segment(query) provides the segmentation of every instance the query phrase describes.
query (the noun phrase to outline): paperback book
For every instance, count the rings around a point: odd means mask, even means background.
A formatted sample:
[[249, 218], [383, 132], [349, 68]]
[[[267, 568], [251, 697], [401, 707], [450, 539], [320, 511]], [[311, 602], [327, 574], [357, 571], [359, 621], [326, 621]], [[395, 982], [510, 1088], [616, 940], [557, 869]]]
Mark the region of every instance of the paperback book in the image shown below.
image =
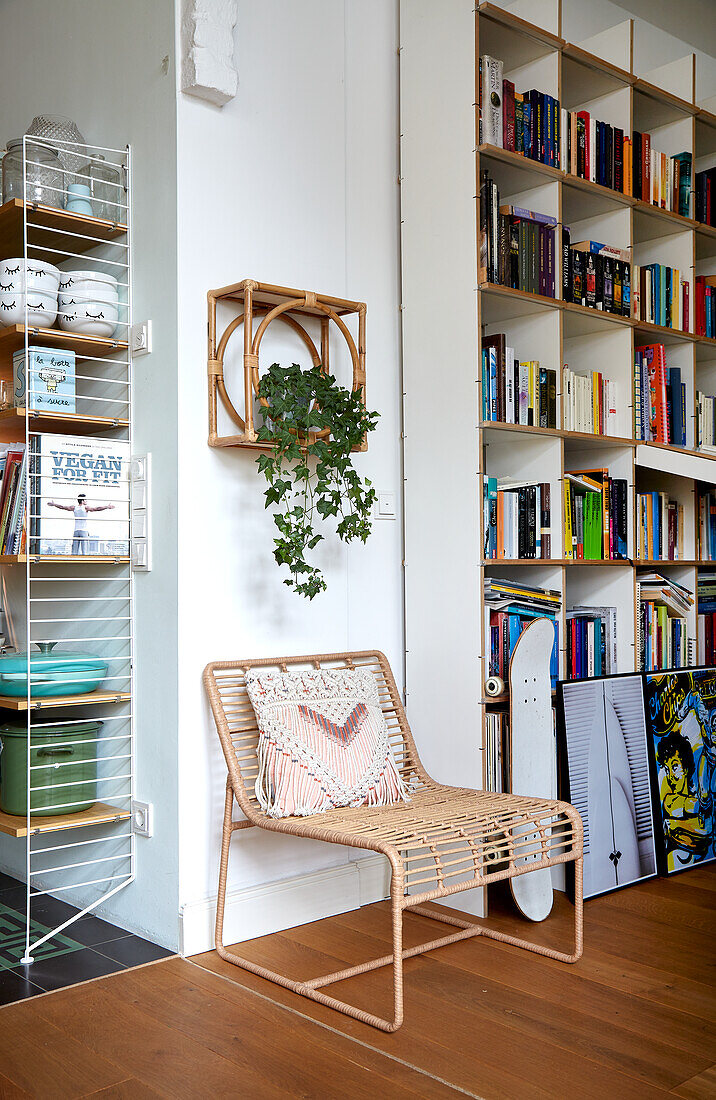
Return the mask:
[[129, 442], [96, 438], [44, 434], [32, 437], [30, 459], [31, 516], [30, 521], [30, 553], [45, 556], [80, 556], [123, 557], [129, 555]]

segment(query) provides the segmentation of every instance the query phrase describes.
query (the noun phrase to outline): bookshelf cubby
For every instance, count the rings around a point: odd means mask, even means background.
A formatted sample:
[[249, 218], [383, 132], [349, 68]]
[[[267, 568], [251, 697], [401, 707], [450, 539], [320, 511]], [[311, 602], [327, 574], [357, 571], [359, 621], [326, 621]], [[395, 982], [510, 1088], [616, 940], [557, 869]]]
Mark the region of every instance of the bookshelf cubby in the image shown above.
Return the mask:
[[[565, 613], [575, 606], [616, 606], [618, 673], [638, 669], [637, 575], [655, 570], [696, 592], [698, 575], [696, 485], [716, 482], [716, 455], [696, 449], [696, 392], [716, 393], [716, 340], [695, 334], [695, 276], [716, 273], [716, 229], [696, 221], [693, 189], [687, 217], [479, 140], [479, 58], [486, 54], [503, 60], [503, 76], [519, 90], [539, 88], [569, 110], [583, 110], [632, 136], [635, 130], [650, 133], [653, 148], [670, 156], [690, 151], [693, 173], [716, 165], [716, 116], [696, 99], [698, 87], [716, 86], [716, 59], [704, 59], [706, 81], [698, 79], [695, 55], [650, 59], [651, 43], [632, 19], [577, 41], [570, 40], [581, 15], [573, 0], [519, 0], [506, 6], [450, 0], [444, 6], [406, 0], [401, 3], [401, 187], [404, 390], [406, 641], [406, 693], [421, 742], [451, 751], [459, 771], [442, 766], [448, 780], [481, 783], [485, 711], [499, 704], [483, 695], [488, 662], [482, 582], [491, 575], [560, 591], [560, 675], [566, 672]], [[689, 285], [689, 332], [646, 322], [632, 315], [617, 316], [562, 300], [559, 278], [554, 299], [479, 280], [480, 180], [485, 168], [499, 189], [499, 201], [549, 215], [571, 230], [571, 240], [594, 239], [629, 251], [632, 265], [658, 263], [676, 268]], [[562, 485], [566, 471], [602, 468], [627, 481], [628, 561], [573, 561], [564, 557]], [[551, 482], [552, 556], [549, 561], [485, 560], [482, 475]], [[502, 332], [519, 357], [557, 371], [557, 428], [482, 422], [481, 339]], [[635, 439], [634, 348], [663, 342], [668, 367], [679, 367], [686, 394], [686, 448]], [[616, 424], [609, 438], [565, 429], [561, 371], [565, 364], [581, 374], [599, 371], [616, 385]], [[679, 561], [642, 561], [638, 559], [637, 493], [666, 492], [684, 507], [683, 553]], [[455, 698], [458, 731], [438, 732], [438, 693]], [[434, 427], [435, 369], [447, 396], [440, 446]], [[686, 619], [694, 664], [700, 643], [696, 604]]]

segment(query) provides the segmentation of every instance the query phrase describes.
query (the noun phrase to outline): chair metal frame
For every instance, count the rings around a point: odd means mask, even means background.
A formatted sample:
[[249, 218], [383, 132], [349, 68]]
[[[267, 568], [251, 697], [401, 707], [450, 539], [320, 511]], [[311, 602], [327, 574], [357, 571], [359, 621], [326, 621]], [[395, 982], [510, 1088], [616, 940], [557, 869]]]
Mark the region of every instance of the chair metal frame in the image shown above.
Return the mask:
[[[566, 802], [457, 788], [436, 783], [423, 769], [387, 658], [378, 650], [210, 663], [204, 671], [204, 682], [228, 768], [221, 851], [215, 939], [217, 954], [232, 964], [386, 1032], [395, 1032], [403, 1022], [403, 960], [467, 938], [486, 936], [569, 964], [578, 961], [583, 949], [583, 832], [580, 814]], [[374, 851], [386, 856], [391, 867], [392, 954], [302, 982], [264, 968], [228, 950], [222, 942], [230, 840], [236, 831], [252, 827]], [[410, 792], [411, 801], [376, 807], [342, 808], [306, 817], [275, 819], [262, 812], [253, 788], [258, 771], [257, 750], [259, 732], [244, 682], [248, 669], [296, 670], [326, 668], [367, 668], [376, 678], [379, 695], [397, 765]], [[575, 862], [574, 945], [572, 952], [559, 951], [424, 907], [459, 892], [568, 862]], [[323, 987], [390, 964], [393, 968], [394, 1019], [384, 1019], [326, 994]], [[403, 948], [402, 915], [406, 910], [459, 929], [415, 947]], [[234, 800], [245, 818], [233, 820]]]

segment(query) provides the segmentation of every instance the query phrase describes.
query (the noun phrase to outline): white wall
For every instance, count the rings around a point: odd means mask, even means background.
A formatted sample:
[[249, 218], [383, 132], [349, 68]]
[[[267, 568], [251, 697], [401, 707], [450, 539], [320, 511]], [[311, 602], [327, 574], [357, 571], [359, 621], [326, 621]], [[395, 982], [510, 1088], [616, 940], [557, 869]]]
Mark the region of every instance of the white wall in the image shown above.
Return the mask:
[[[154, 572], [136, 577], [137, 796], [155, 804], [155, 834], [151, 840], [137, 840], [137, 880], [97, 911], [121, 925], [173, 948], [177, 943], [178, 858], [177, 815], [177, 526], [176, 141], [173, 0], [91, 0], [61, 0], [3, 0], [1, 7], [0, 58], [0, 143], [23, 133], [39, 112], [72, 116], [89, 143], [121, 147], [130, 141], [133, 151], [134, 306], [136, 317], [154, 319], [154, 354], [134, 362], [135, 451], [152, 451], [154, 487]], [[24, 842], [0, 835], [0, 866], [13, 872], [24, 868]]]
[[[221, 110], [181, 93], [178, 106], [179, 426], [179, 524], [180, 902], [188, 911], [209, 911], [216, 891], [225, 766], [202, 691], [201, 672], [208, 660], [379, 647], [387, 652], [397, 677], [402, 680], [401, 523], [378, 521], [366, 546], [347, 550], [334, 537], [320, 555], [329, 590], [310, 603], [287, 590], [272, 557], [273, 525], [265, 507], [252, 453], [207, 447], [206, 291], [247, 277], [367, 301], [367, 399], [382, 417], [357, 465], [381, 489], [400, 490], [400, 418], [397, 139], [397, 6], [384, 0], [309, 0], [299, 5], [273, 0], [258, 4], [240, 0], [236, 39], [238, 96]], [[229, 893], [347, 863], [344, 849], [253, 831], [235, 836]], [[261, 362], [292, 361], [297, 346], [278, 338]], [[187, 936], [187, 954], [211, 945], [203, 934]], [[280, 917], [283, 926], [301, 921], [301, 913], [291, 911]]]

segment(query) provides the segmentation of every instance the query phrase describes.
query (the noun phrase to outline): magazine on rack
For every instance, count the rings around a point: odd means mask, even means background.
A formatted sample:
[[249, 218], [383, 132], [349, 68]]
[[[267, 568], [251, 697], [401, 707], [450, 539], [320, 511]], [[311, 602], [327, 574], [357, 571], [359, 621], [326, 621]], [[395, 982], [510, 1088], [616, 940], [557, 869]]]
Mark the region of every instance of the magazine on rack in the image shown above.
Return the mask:
[[30, 447], [30, 478], [31, 500], [30, 553], [46, 556], [103, 556], [120, 557], [129, 555], [129, 442], [119, 440], [44, 434], [32, 437]]

